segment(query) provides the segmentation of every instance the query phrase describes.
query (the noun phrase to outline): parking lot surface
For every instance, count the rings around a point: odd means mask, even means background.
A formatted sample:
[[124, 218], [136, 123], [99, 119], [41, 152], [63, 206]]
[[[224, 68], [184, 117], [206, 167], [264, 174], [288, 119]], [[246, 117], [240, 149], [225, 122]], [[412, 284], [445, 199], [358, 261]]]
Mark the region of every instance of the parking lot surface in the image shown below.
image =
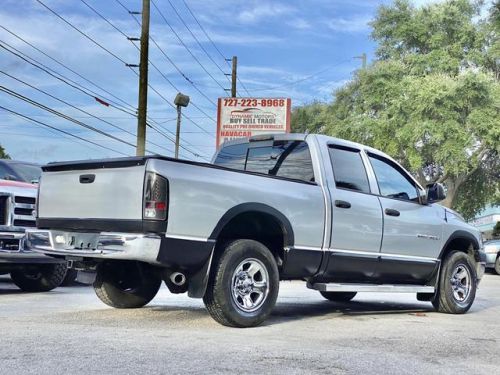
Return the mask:
[[360, 294], [350, 303], [335, 303], [324, 300], [317, 292], [307, 289], [302, 282], [282, 282], [277, 305], [270, 319], [258, 328], [240, 329], [223, 327], [212, 320], [204, 308], [202, 301], [171, 294], [163, 286], [157, 297], [145, 308], [133, 310], [120, 310], [109, 308], [98, 300], [91, 287], [79, 286], [60, 288], [48, 293], [34, 294], [21, 293], [5, 276], [0, 276], [0, 374], [88, 374], [92, 373], [111, 374], [155, 373], [160, 374], [207, 373], [297, 374], [302, 373], [369, 374], [500, 374], [500, 276], [487, 274], [481, 284], [474, 305], [468, 314], [458, 316], [434, 313], [430, 303], [418, 302], [413, 294]]

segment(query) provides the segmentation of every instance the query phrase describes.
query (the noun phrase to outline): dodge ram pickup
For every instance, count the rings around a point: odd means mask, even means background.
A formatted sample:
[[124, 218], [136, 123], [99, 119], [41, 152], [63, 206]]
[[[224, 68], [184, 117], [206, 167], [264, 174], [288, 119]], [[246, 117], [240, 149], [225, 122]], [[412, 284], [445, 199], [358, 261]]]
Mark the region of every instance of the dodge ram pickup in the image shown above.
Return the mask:
[[28, 183], [4, 180], [0, 179], [0, 274], [10, 274], [12, 280], [21, 290], [29, 292], [37, 292], [48, 291], [60, 285], [66, 274], [66, 263], [48, 256], [30, 251], [24, 248], [25, 229], [36, 227], [35, 215], [33, 217], [38, 186]]
[[348, 141], [319, 135], [283, 134], [260, 136], [224, 143], [210, 164], [153, 156], [55, 163], [44, 166], [39, 193], [37, 229], [28, 231], [27, 242], [31, 249], [58, 258], [64, 258], [84, 273], [103, 302], [118, 309], [143, 307], [154, 298], [163, 280], [172, 293], [187, 292], [190, 297], [202, 298], [211, 316], [221, 324], [239, 327], [257, 326], [268, 317], [276, 302], [280, 280], [305, 280], [307, 286], [331, 301], [349, 301], [359, 292], [413, 292], [419, 300], [430, 301], [439, 312], [460, 314], [468, 311], [474, 300], [477, 286], [484, 272], [485, 258], [478, 231], [466, 223], [456, 212], [434, 203], [445, 198], [444, 186], [433, 183], [425, 189], [393, 159], [378, 150]]

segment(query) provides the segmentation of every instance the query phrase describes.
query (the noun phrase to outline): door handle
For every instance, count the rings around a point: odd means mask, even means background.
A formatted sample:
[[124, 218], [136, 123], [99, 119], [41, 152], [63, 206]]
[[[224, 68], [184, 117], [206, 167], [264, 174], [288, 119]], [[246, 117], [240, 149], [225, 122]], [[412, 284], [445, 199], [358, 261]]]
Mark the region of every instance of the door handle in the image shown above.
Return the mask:
[[95, 174], [88, 174], [84, 175], [80, 175], [79, 178], [80, 183], [85, 184], [93, 183], [95, 179]]
[[351, 207], [351, 204], [349, 202], [341, 200], [335, 200], [335, 206], [341, 208], [347, 209]]
[[385, 210], [385, 214], [391, 216], [400, 216], [400, 212], [399, 211], [394, 209], [386, 208]]

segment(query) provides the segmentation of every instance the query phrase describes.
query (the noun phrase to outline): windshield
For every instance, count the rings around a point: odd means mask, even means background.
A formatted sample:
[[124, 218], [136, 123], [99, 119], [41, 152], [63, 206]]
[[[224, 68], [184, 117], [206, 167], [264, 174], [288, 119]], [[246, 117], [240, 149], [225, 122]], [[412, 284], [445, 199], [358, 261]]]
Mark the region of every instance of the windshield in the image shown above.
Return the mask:
[[42, 170], [39, 166], [31, 164], [14, 163], [9, 166], [15, 170], [17, 174], [21, 177], [24, 182], [30, 183], [36, 181], [38, 182], [40, 178]]

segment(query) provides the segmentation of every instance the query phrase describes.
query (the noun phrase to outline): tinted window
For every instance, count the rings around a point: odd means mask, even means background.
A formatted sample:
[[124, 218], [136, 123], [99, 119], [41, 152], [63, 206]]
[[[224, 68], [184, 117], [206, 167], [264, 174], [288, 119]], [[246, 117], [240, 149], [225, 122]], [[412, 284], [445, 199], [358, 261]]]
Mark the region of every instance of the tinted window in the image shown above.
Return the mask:
[[255, 147], [249, 148], [245, 170], [258, 173], [269, 174], [275, 163], [275, 159], [273, 156], [273, 149], [272, 145], [267, 147]]
[[374, 170], [380, 190], [380, 194], [387, 197], [399, 199], [415, 201], [418, 202], [418, 198], [416, 186], [414, 184], [398, 167], [389, 161], [383, 160], [373, 156], [370, 156], [370, 160]]
[[23, 181], [30, 183], [34, 181], [39, 181], [42, 172], [41, 167], [34, 165], [30, 164], [14, 163], [16, 164], [11, 164], [12, 168], [15, 169], [16, 173], [21, 177]]
[[[244, 144], [229, 146], [222, 148], [216, 158], [215, 163], [217, 165], [259, 173], [306, 181], [310, 182], [314, 181], [314, 175], [311, 157], [307, 143], [302, 141], [276, 141], [272, 146], [268, 145], [261, 147], [257, 147], [251, 144], [252, 147], [248, 148], [249, 144]], [[245, 155], [246, 157], [246, 166], [245, 163]]]
[[13, 172], [4, 165], [2, 164], [0, 164], [0, 179], [6, 179], [7, 176], [11, 177], [13, 176]]
[[214, 164], [229, 168], [244, 170], [247, 151], [248, 147], [248, 143], [244, 143], [240, 144], [232, 145], [221, 148], [215, 160]]
[[336, 187], [358, 191], [366, 193], [370, 192], [369, 184], [366, 172], [359, 151], [350, 150], [330, 147], [329, 151], [333, 169]]
[[302, 141], [294, 141], [292, 142], [276, 142], [273, 148], [275, 163], [272, 169], [270, 169], [270, 174], [283, 177], [302, 180], [311, 182], [314, 181], [314, 174], [311, 157], [307, 143]]

